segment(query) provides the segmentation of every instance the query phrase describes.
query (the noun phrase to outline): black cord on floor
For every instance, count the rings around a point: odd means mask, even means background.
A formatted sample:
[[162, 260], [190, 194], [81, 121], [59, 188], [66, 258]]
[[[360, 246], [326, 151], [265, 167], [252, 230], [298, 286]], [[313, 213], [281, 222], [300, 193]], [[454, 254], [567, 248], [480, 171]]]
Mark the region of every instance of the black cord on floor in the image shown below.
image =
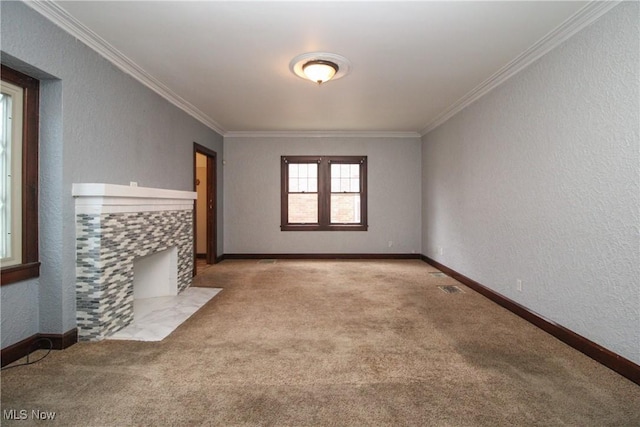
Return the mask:
[[[53, 342], [48, 338], [38, 338], [32, 345], [29, 352], [26, 357], [26, 362], [14, 365], [3, 367], [1, 369], [2, 371], [13, 368], [34, 364], [42, 360], [48, 356], [51, 352], [53, 348]], [[48, 342], [49, 346], [47, 353], [45, 355], [34, 361], [29, 361], [30, 352], [40, 349], [39, 343], [42, 341]], [[38, 344], [36, 348], [31, 350], [36, 345], [34, 344]]]

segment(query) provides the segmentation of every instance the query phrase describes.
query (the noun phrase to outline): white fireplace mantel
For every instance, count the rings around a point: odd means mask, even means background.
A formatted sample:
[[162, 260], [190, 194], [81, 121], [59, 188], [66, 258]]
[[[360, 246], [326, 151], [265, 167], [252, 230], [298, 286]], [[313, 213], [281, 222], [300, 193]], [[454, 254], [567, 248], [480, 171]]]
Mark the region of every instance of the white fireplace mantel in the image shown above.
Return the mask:
[[193, 201], [198, 197], [196, 192], [154, 188], [100, 183], [73, 183], [72, 188], [72, 194], [75, 199], [76, 214], [94, 214], [175, 210], [191, 210], [194, 206]]

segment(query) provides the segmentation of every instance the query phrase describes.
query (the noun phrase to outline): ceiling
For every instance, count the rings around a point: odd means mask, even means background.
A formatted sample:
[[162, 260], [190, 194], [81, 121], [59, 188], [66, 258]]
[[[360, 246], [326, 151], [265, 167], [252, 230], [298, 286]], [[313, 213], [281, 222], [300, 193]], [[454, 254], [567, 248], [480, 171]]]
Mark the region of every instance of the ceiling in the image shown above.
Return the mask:
[[[235, 135], [251, 132], [381, 132], [414, 135], [422, 134], [541, 55], [558, 32], [581, 13], [588, 2], [567, 1], [441, 2], [398, 1], [384, 2], [245, 2], [61, 1], [55, 3], [59, 15], [98, 41], [99, 48], [114, 51], [153, 85], [163, 88], [164, 95], [222, 134]], [[330, 52], [346, 57], [351, 63], [351, 72], [346, 77], [319, 86], [296, 76], [289, 70], [289, 62], [299, 54], [314, 51]]]

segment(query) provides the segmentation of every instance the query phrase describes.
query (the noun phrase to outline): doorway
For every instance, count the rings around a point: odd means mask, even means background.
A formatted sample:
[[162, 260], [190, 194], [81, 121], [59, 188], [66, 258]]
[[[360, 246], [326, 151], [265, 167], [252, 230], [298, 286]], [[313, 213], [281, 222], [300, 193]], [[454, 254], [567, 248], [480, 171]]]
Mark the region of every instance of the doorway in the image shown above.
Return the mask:
[[216, 152], [194, 142], [194, 190], [197, 194], [194, 219], [194, 265], [193, 276], [197, 274], [199, 265], [209, 265], [216, 262], [217, 238], [217, 222], [216, 213], [217, 209], [216, 172]]

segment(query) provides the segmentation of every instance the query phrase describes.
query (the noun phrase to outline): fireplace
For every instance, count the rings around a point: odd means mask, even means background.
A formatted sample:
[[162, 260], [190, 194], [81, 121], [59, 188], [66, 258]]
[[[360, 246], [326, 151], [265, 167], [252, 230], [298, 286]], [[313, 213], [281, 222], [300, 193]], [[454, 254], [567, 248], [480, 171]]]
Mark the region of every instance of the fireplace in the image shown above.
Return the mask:
[[103, 339], [130, 324], [134, 318], [134, 297], [145, 298], [158, 296], [175, 295], [190, 287], [193, 268], [193, 202], [197, 193], [192, 192], [107, 184], [73, 184], [72, 192], [76, 202], [76, 284], [77, 322], [79, 339], [93, 341]]
[[174, 296], [178, 294], [177, 277], [177, 248], [174, 246], [166, 250], [157, 252], [145, 257], [137, 258], [133, 259], [133, 284], [134, 300], [166, 296]]

